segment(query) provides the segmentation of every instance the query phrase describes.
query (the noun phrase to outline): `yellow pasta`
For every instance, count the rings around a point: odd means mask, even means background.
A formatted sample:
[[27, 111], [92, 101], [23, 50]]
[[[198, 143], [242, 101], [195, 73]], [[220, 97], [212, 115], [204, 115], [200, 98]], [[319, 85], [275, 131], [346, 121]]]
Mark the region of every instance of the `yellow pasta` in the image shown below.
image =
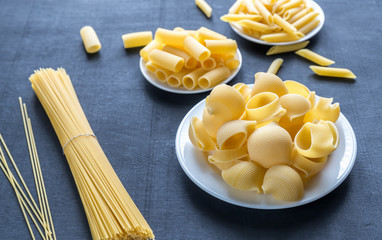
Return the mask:
[[307, 178], [311, 177], [320, 171], [325, 167], [327, 160], [327, 156], [325, 156], [318, 158], [307, 158], [302, 155], [296, 150], [294, 149], [292, 156], [292, 167], [296, 169], [300, 173], [301, 173], [302, 178]]
[[264, 5], [261, 1], [257, 0], [254, 0], [254, 4], [256, 8], [259, 12], [261, 16], [262, 16], [264, 21], [268, 24], [272, 24], [273, 23], [273, 19], [272, 15], [269, 11]]
[[212, 13], [212, 9], [208, 3], [204, 0], [195, 0], [195, 3], [205, 15], [209, 18], [211, 17]]
[[145, 63], [145, 67], [146, 67], [148, 71], [155, 73], [158, 68], [160, 68], [159, 66], [150, 61], [149, 61]]
[[256, 127], [256, 121], [233, 120], [225, 123], [219, 128], [216, 138], [217, 142], [218, 149], [224, 150], [227, 149], [234, 149], [242, 147], [246, 141], [248, 136], [252, 134]]
[[260, 40], [262, 40], [266, 42], [282, 42], [295, 41], [303, 37], [305, 35], [300, 32], [289, 33], [285, 32], [277, 32], [279, 33], [275, 33], [265, 34], [260, 37]]
[[318, 100], [309, 112], [306, 113], [304, 120], [306, 122], [312, 122], [316, 120], [325, 120], [333, 122], [336, 122], [340, 115], [340, 107], [338, 103], [336, 103], [332, 104], [333, 100], [333, 98], [329, 98], [319, 97]]
[[208, 158], [209, 163], [213, 164], [220, 163], [220, 164], [225, 163], [230, 163], [239, 160], [243, 160], [248, 157], [248, 153], [247, 148], [246, 146], [242, 146], [242, 147], [231, 149], [222, 150], [218, 149], [211, 155]]
[[282, 58], [278, 58], [274, 60], [271, 64], [267, 71], [267, 73], [277, 74], [277, 73], [283, 62], [283, 59]]
[[207, 59], [201, 62], [201, 65], [203, 69], [207, 70], [211, 70], [215, 68], [217, 64], [216, 63], [215, 59], [210, 57], [210, 58]]
[[297, 94], [302, 96], [306, 98], [310, 103], [312, 109], [315, 105], [315, 101], [316, 95], [314, 91], [310, 91], [306, 86], [298, 82], [290, 80], [286, 80], [288, 81], [284, 81], [284, 84], [290, 94]]
[[301, 18], [310, 12], [311, 12], [314, 10], [309, 8], [305, 8], [303, 9], [297, 13], [292, 17], [291, 17], [287, 20], [289, 23], [293, 23], [297, 21], [297, 20]]
[[185, 88], [189, 90], [191, 90], [198, 86], [198, 79], [208, 71], [202, 68], [198, 68], [187, 74], [182, 78], [182, 83]]
[[333, 77], [348, 78], [355, 79], [356, 77], [352, 71], [348, 69], [344, 68], [325, 67], [317, 66], [310, 66], [311, 70], [318, 75], [323, 76]]
[[241, 14], [225, 14], [227, 15], [223, 15], [220, 19], [225, 22], [234, 22], [242, 20], [246, 20], [259, 21], [262, 19], [262, 16], [254, 14], [245, 14], [247, 15]]
[[240, 65], [240, 61], [237, 55], [237, 54], [231, 58], [229, 58], [224, 62], [225, 66], [231, 70], [237, 69]]
[[327, 66], [332, 64], [335, 63], [334, 61], [320, 55], [308, 49], [301, 49], [295, 52], [295, 53], [300, 56], [305, 58], [313, 62], [322, 66]]
[[237, 23], [243, 27], [249, 29], [254, 30], [258, 32], [269, 32], [273, 30], [274, 28], [274, 26], [270, 26], [263, 23], [258, 22], [246, 19], [244, 19], [237, 22]]
[[188, 33], [185, 31], [174, 31], [161, 28], [158, 28], [156, 31], [154, 39], [159, 42], [163, 44], [172, 46], [177, 47], [183, 48], [183, 43], [184, 39], [188, 36]]
[[150, 52], [148, 59], [157, 65], [174, 72], [178, 72], [183, 68], [184, 64], [184, 59], [173, 54], [163, 51], [161, 50], [155, 49]]
[[308, 23], [304, 26], [299, 29], [300, 32], [304, 34], [307, 34], [312, 31], [320, 24], [320, 20], [316, 19], [312, 20], [312, 21]]
[[255, 80], [253, 88], [252, 86], [251, 96], [255, 96], [257, 93], [266, 92], [272, 92], [276, 94], [280, 97], [288, 93], [288, 90], [281, 79], [277, 76], [275, 74], [269, 73], [259, 72], [255, 74]]
[[253, 0], [244, 0], [244, 5], [249, 13], [256, 14], [260, 13], [259, 12], [254, 5], [254, 4]]
[[218, 54], [235, 55], [237, 50], [237, 44], [235, 40], [229, 39], [225, 39], [227, 40], [205, 40], [206, 47], [210, 50], [212, 54]]
[[222, 66], [209, 71], [209, 72], [206, 73], [198, 79], [198, 84], [201, 88], [205, 89], [210, 88], [214, 86], [230, 76], [230, 71], [227, 67], [223, 66]]
[[203, 125], [208, 134], [214, 139], [218, 138], [217, 137], [217, 133], [219, 129], [226, 121], [224, 118], [220, 118], [219, 115], [214, 115], [209, 113], [207, 107], [205, 107], [203, 113], [202, 119]]
[[240, 7], [241, 8], [243, 1], [244, 0], [237, 0], [230, 8], [228, 12], [231, 14], [235, 14], [239, 12]]
[[285, 31], [289, 33], [292, 33], [297, 32], [297, 29], [288, 22], [281, 17], [277, 14], [274, 14], [273, 16], [274, 22], [278, 25]]
[[210, 57], [211, 53], [209, 49], [208, 49], [199, 42], [194, 38], [190, 36], [189, 36], [185, 38], [183, 43], [184, 45], [185, 50], [193, 57], [199, 61], [202, 61]]
[[161, 82], [166, 82], [168, 78], [173, 72], [167, 69], [161, 67], [157, 67], [155, 70], [155, 75], [157, 79]]
[[194, 58], [189, 55], [189, 54], [182, 50], [168, 45], [166, 45], [162, 47], [162, 50], [180, 57], [184, 59], [184, 67], [190, 69], [191, 69], [195, 68], [198, 63]]
[[297, 201], [303, 198], [304, 194], [304, 187], [303, 182], [299, 174], [292, 168], [286, 165], [275, 165], [267, 170], [264, 177], [262, 188], [265, 194], [270, 194], [276, 199], [284, 201]]
[[202, 42], [207, 39], [218, 40], [223, 40], [227, 39], [227, 37], [223, 35], [209, 29], [204, 27], [201, 27], [196, 31], [198, 35], [198, 40], [200, 40]]
[[143, 48], [140, 51], [140, 56], [146, 61], [148, 61], [148, 57], [150, 52], [155, 49], [161, 49], [162, 45], [163, 44], [155, 40], [154, 40], [152, 41]]
[[208, 134], [205, 129], [201, 120], [196, 117], [193, 117], [190, 124], [189, 131], [189, 137], [191, 142], [194, 146], [195, 147], [202, 151], [210, 151], [214, 150], [216, 145], [214, 141]]
[[185, 68], [180, 71], [176, 73], [172, 73], [172, 74], [168, 76], [167, 81], [168, 84], [172, 87], [178, 87], [182, 85], [182, 80], [184, 76], [188, 74], [191, 70]]
[[294, 7], [296, 8], [289, 9], [284, 12], [283, 17], [286, 21], [287, 19], [287, 21], [298, 13], [302, 11], [303, 11], [303, 7]]
[[240, 92], [244, 99], [245, 99], [245, 103], [247, 103], [250, 98], [251, 90], [251, 88], [247, 85], [243, 83], [238, 83], [233, 86], [233, 87]]
[[314, 12], [310, 12], [304, 16], [293, 23], [292, 24], [295, 28], [299, 29], [306, 25], [307, 24], [315, 19], [319, 14], [320, 13]]
[[87, 53], [94, 53], [98, 52], [101, 48], [101, 44], [97, 35], [94, 29], [90, 26], [83, 26], [85, 27], [81, 28], [80, 33], [85, 49]]
[[306, 47], [309, 43], [309, 41], [304, 41], [302, 42], [289, 45], [273, 46], [267, 51], [266, 55], [272, 55], [282, 53], [295, 51]]
[[300, 6], [303, 2], [303, 0], [292, 0], [283, 4], [279, 7], [278, 12], [279, 14], [283, 14], [286, 11], [295, 7], [296, 7]]
[[130, 48], [144, 46], [150, 43], [153, 39], [152, 32], [150, 31], [144, 31], [142, 32], [138, 32], [130, 33], [122, 35], [123, 45], [124, 43], [124, 48]]

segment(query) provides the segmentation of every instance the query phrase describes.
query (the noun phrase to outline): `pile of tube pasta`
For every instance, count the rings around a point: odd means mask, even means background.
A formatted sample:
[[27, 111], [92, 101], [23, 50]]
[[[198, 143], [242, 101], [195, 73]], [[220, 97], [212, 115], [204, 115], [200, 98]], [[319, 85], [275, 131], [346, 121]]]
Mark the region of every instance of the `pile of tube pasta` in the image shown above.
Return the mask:
[[282, 81], [276, 74], [259, 72], [255, 76], [255, 81], [252, 88], [248, 85], [240, 83], [233, 86], [223, 85], [216, 86], [206, 98], [202, 119], [192, 118], [189, 128], [189, 138], [194, 147], [208, 153], [208, 162], [220, 170], [222, 177], [227, 184], [236, 189], [272, 195], [275, 199], [285, 201], [297, 201], [302, 199], [304, 195], [304, 182], [316, 174], [325, 167], [328, 157], [337, 147], [339, 142], [339, 135], [335, 123], [340, 115], [340, 108], [338, 103], [332, 104], [333, 99], [316, 96], [315, 92], [310, 90], [304, 85], [296, 81]]

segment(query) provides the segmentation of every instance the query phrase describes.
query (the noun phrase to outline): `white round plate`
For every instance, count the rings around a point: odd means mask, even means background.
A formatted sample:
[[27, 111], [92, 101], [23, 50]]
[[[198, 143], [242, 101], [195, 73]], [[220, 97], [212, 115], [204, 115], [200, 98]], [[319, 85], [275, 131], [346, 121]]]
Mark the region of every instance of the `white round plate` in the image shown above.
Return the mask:
[[191, 143], [188, 136], [188, 131], [191, 119], [195, 116], [202, 120], [203, 111], [205, 104], [205, 100], [202, 100], [189, 111], [181, 122], [177, 132], [175, 143], [178, 160], [182, 168], [187, 175], [195, 184], [208, 193], [217, 198], [232, 204], [244, 207], [256, 209], [281, 209], [294, 207], [306, 204], [321, 198], [329, 193], [339, 186], [346, 178], [349, 174], [355, 161], [357, 149], [356, 138], [353, 129], [348, 121], [342, 113], [335, 124], [338, 128], [340, 140], [338, 148], [328, 157], [327, 165], [320, 172], [307, 182], [304, 185], [305, 190], [303, 199], [295, 202], [283, 202], [275, 200], [270, 196], [253, 192], [241, 191], [233, 188], [224, 182], [217, 168], [209, 164], [207, 159], [208, 154], [198, 150]]
[[[204, 89], [198, 87], [192, 90], [187, 90], [187, 89], [183, 87], [179, 87], [177, 88], [169, 86], [167, 83], [157, 80], [155, 76], [152, 72], [148, 71], [146, 67], [145, 66], [145, 62], [142, 57], [141, 59], [140, 57], [140, 69], [146, 80], [153, 85], [165, 91], [166, 91], [179, 94], [193, 94], [205, 92], [210, 91], [214, 86], [212, 88]], [[242, 56], [238, 48], [236, 54], [240, 62], [238, 68], [233, 71], [229, 77], [220, 83], [218, 84], [222, 84], [227, 83], [233, 79], [236, 76], [240, 69], [242, 65]]]
[[230, 23], [231, 28], [239, 35], [244, 38], [248, 40], [259, 44], [266, 45], [273, 45], [271, 46], [278, 45], [289, 45], [301, 42], [308, 40], [314, 36], [320, 31], [324, 24], [325, 18], [324, 13], [320, 6], [315, 2], [314, 1], [310, 1], [313, 8], [315, 12], [317, 12], [320, 14], [316, 17], [321, 21], [317, 27], [302, 38], [298, 40], [294, 41], [286, 42], [266, 42], [243, 33], [242, 28], [241, 26], [235, 23]]

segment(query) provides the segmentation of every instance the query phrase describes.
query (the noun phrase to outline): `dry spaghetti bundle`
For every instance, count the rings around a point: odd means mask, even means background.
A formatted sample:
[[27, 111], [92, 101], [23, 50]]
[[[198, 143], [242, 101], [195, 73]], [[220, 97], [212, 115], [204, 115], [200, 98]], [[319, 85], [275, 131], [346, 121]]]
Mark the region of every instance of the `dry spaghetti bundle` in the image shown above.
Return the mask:
[[53, 126], [61, 144], [77, 186], [87, 217], [93, 239], [153, 239], [154, 237], [152, 230], [138, 209], [120, 181], [98, 142], [89, 124], [83, 111], [69, 77], [64, 69], [60, 68], [56, 70], [50, 69], [41, 69], [35, 72], [30, 78], [32, 87], [44, 108]]

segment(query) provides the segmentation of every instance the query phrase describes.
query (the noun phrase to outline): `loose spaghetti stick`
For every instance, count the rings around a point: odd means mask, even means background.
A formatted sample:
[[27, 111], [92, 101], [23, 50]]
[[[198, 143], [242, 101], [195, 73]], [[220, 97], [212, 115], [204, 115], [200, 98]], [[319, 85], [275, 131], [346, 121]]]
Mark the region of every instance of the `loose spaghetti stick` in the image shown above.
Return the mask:
[[195, 3], [205, 15], [209, 18], [210, 18], [212, 13], [212, 9], [208, 3], [206, 1], [202, 0], [195, 0]]
[[349, 69], [343, 68], [324, 67], [318, 66], [310, 66], [311, 70], [317, 74], [317, 75], [324, 76], [334, 77], [347, 78], [355, 79], [356, 77]]
[[143, 32], [138, 32], [130, 33], [122, 35], [122, 39], [124, 44], [124, 48], [131, 48], [144, 46], [148, 44], [152, 41], [153, 36], [151, 31], [141, 31]]
[[309, 41], [305, 41], [298, 43], [289, 45], [273, 46], [267, 51], [266, 55], [271, 55], [288, 52], [295, 51], [306, 47], [309, 43]]
[[283, 62], [283, 59], [282, 58], [278, 58], [274, 60], [271, 64], [267, 71], [267, 73], [272, 73], [276, 75]]
[[88, 53], [94, 53], [98, 52], [101, 48], [101, 44], [97, 35], [94, 29], [90, 26], [83, 26], [85, 27], [81, 28], [80, 32], [83, 42], [85, 48]]
[[308, 49], [301, 49], [295, 52], [295, 53], [300, 56], [309, 60], [319, 65], [324, 66], [328, 66], [335, 63], [334, 61], [320, 55]]

